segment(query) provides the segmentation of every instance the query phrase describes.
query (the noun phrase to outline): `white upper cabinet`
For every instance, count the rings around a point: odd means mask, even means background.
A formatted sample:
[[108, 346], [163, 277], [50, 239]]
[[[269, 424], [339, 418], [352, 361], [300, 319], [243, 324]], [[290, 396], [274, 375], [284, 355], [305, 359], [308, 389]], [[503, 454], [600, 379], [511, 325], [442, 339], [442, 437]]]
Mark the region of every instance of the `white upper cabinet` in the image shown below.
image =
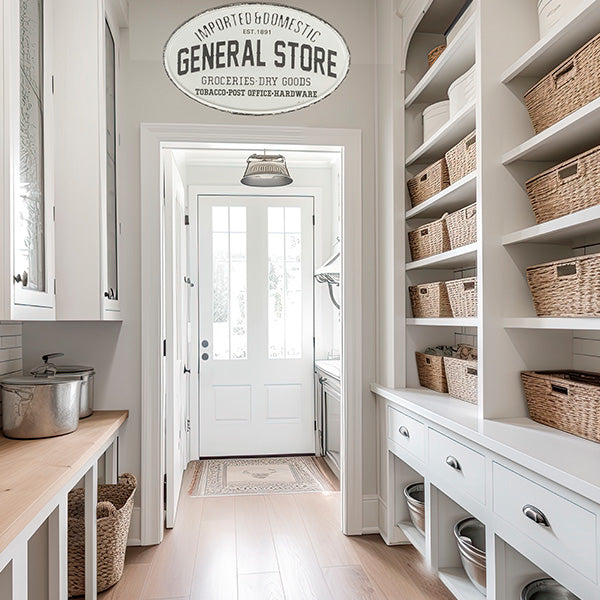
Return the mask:
[[119, 0], [55, 0], [55, 46], [57, 70], [55, 87], [56, 127], [61, 133], [56, 139], [56, 214], [57, 320], [105, 320], [120, 319], [118, 252], [119, 248], [120, 224], [118, 218], [117, 171], [119, 147], [117, 99], [118, 95], [119, 28], [126, 25], [126, 12]]
[[0, 319], [15, 320], [31, 320], [53, 319], [55, 314], [54, 247], [54, 225], [53, 110], [52, 2], [48, 0], [4, 0], [0, 23], [3, 35], [2, 54], [2, 88], [0, 94], [2, 141], [0, 155], [2, 230], [0, 250]]

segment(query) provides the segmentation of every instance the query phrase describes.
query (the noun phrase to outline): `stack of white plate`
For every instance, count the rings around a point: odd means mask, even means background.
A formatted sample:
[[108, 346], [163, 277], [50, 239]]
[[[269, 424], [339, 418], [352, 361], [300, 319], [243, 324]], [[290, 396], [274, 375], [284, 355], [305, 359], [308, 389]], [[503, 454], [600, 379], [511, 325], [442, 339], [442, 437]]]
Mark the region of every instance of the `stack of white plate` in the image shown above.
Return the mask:
[[581, 9], [584, 3], [582, 0], [538, 0], [537, 4], [540, 34], [540, 38], [544, 37], [550, 29], [559, 24], [567, 21]]
[[449, 103], [449, 118], [452, 119], [465, 106], [474, 102], [476, 93], [475, 80], [475, 64], [468, 71], [454, 81], [450, 86], [448, 90]]
[[431, 105], [424, 109], [423, 114], [423, 142], [425, 142], [435, 134], [450, 118], [450, 100], [445, 100]]

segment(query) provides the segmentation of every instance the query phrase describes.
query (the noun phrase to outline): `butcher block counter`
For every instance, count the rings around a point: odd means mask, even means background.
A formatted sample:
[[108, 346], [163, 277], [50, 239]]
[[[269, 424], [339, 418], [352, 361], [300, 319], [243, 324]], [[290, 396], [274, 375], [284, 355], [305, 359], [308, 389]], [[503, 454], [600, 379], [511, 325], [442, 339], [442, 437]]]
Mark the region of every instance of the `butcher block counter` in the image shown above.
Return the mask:
[[[78, 429], [73, 433], [58, 437], [34, 440], [13, 440], [0, 435], [0, 599], [28, 600], [28, 580], [27, 571], [35, 567], [37, 572], [47, 573], [49, 582], [39, 582], [40, 588], [47, 590], [44, 596], [51, 600], [67, 599], [67, 495], [83, 478], [86, 492], [86, 600], [96, 598], [95, 580], [96, 560], [95, 510], [98, 479], [98, 461], [104, 455], [104, 481], [111, 483], [116, 482], [118, 473], [118, 432], [128, 417], [128, 411], [96, 411], [93, 415], [80, 421]], [[47, 563], [40, 571], [39, 564], [31, 565], [34, 558], [29, 541], [42, 526], [48, 541]], [[88, 547], [95, 551], [87, 552]]]

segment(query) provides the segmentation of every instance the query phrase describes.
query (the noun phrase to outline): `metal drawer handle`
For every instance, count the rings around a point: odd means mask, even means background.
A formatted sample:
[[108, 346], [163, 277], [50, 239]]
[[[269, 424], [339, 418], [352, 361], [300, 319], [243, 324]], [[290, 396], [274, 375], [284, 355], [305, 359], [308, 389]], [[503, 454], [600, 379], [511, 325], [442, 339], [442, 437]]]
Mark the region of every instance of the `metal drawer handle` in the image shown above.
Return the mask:
[[408, 430], [405, 426], [401, 426], [398, 431], [403, 436], [408, 439], [410, 438], [410, 435]]
[[549, 522], [543, 512], [534, 506], [529, 504], [523, 506], [522, 511], [525, 516], [536, 523], [541, 525], [545, 527], [550, 527]]
[[446, 464], [456, 471], [462, 471], [461, 466], [459, 462], [456, 458], [452, 456], [448, 456], [446, 459]]

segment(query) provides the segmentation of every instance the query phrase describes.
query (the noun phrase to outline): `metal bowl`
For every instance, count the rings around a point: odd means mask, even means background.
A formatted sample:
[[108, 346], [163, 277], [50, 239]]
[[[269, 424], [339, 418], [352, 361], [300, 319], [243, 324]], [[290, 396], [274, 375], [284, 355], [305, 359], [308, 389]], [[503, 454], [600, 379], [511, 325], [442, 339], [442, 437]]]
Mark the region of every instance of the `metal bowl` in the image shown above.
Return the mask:
[[461, 520], [454, 526], [454, 534], [456, 539], [460, 557], [463, 567], [470, 580], [479, 592], [486, 595], [486, 563], [485, 540], [485, 526], [473, 517]]
[[414, 483], [407, 486], [404, 490], [404, 495], [406, 499], [410, 518], [414, 526], [425, 536], [425, 504], [424, 500], [425, 492], [423, 483]]
[[549, 578], [543, 578], [531, 582], [524, 587], [520, 595], [521, 600], [579, 600], [577, 597], [553, 579]]

